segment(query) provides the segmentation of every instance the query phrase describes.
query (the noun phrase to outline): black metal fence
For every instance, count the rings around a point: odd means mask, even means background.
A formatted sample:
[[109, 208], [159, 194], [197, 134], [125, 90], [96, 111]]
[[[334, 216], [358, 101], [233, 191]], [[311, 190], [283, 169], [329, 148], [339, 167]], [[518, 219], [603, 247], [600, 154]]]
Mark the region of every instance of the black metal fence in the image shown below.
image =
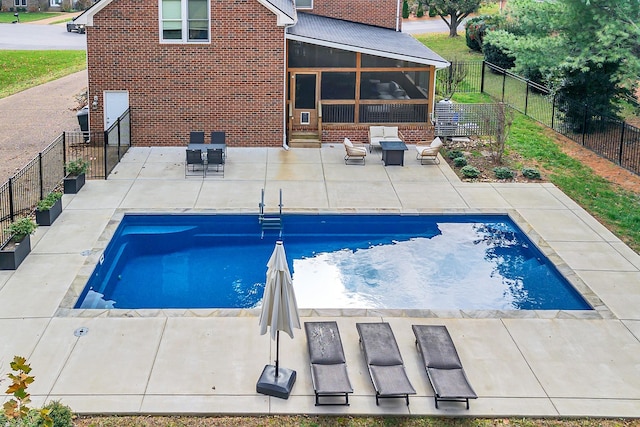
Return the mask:
[[[453, 82], [449, 80], [461, 75], [459, 69], [466, 70], [464, 80], [457, 87], [457, 93], [486, 93], [495, 99], [508, 104], [515, 109], [602, 156], [635, 173], [640, 175], [640, 129], [614, 117], [602, 116], [587, 104], [575, 104], [568, 107], [574, 114], [570, 117], [566, 116], [567, 105], [560, 106], [551, 90], [532, 81], [525, 79], [495, 65], [485, 62], [454, 62], [455, 68], [438, 71], [435, 88], [442, 94]], [[578, 118], [575, 114], [576, 111], [582, 112]]]
[[17, 219], [30, 216], [38, 202], [48, 194], [57, 189], [65, 175], [65, 164], [75, 159], [84, 159], [90, 162], [90, 167], [86, 177], [93, 179], [106, 179], [128, 149], [130, 145], [130, 113], [128, 109], [106, 132], [65, 132], [59, 136], [32, 160], [0, 187], [0, 246], [6, 244], [11, 236], [6, 232], [6, 228]]

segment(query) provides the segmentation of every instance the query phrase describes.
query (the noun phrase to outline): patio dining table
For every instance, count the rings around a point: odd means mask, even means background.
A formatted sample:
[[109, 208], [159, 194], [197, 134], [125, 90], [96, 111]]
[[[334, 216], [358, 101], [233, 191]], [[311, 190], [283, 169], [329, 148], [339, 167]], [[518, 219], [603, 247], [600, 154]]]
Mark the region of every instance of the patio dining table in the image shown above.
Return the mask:
[[226, 144], [216, 143], [207, 143], [203, 144], [188, 144], [187, 148], [193, 150], [198, 150], [198, 149], [202, 150], [203, 154], [206, 154], [207, 149], [222, 149], [224, 153], [225, 157], [226, 157], [227, 152], [227, 148]]

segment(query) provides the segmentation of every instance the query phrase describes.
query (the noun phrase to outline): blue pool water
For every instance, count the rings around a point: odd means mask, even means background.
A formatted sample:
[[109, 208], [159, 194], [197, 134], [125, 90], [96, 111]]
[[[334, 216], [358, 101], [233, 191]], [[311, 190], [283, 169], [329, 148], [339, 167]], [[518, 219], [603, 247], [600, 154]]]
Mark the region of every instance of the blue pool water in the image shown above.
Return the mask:
[[[585, 310], [592, 309], [507, 215], [300, 215], [284, 215], [283, 239], [299, 308], [351, 308], [524, 310], [541, 309]], [[124, 217], [76, 304], [76, 308], [248, 308], [259, 306], [263, 293], [267, 262], [279, 237], [276, 231], [266, 231], [263, 238], [257, 215], [147, 215], [131, 214]]]

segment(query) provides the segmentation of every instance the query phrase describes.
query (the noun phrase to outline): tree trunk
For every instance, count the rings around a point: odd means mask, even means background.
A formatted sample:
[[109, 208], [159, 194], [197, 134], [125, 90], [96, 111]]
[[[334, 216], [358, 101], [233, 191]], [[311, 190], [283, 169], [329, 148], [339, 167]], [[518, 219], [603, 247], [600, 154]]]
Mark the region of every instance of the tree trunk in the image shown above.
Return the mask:
[[451, 14], [450, 17], [449, 26], [450, 30], [449, 37], [458, 37], [457, 28], [459, 24], [460, 20], [459, 16], [455, 14]]

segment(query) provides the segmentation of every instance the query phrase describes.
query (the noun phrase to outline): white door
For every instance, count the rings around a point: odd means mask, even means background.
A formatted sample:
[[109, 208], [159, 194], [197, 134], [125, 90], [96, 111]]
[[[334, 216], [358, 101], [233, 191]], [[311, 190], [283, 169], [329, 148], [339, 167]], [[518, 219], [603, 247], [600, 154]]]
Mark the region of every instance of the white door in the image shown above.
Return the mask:
[[129, 96], [128, 91], [106, 91], [103, 93], [104, 101], [104, 116], [105, 130], [108, 130], [117, 120], [129, 107]]

